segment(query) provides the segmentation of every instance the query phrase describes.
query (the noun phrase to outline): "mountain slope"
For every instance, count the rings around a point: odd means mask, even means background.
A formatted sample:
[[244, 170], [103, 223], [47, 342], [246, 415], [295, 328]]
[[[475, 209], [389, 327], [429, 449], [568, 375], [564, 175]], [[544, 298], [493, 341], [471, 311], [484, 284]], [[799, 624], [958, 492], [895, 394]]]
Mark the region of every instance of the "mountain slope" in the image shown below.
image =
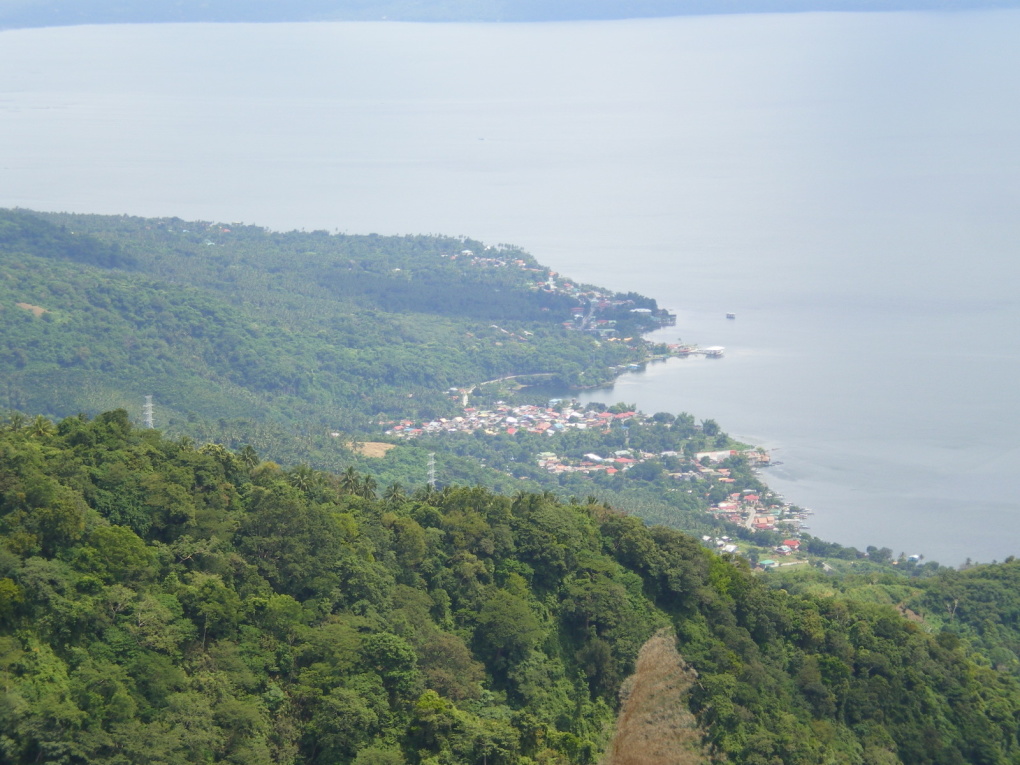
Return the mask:
[[93, 418], [12, 420], [0, 433], [0, 750], [5, 763], [166, 762], [465, 764], [593, 763], [604, 748], [620, 687], [648, 638], [668, 626], [697, 677], [687, 702], [714, 757], [738, 763], [1018, 763], [1018, 680], [906, 620], [892, 607], [771, 590], [740, 561], [717, 555], [679, 531], [650, 527], [598, 503], [569, 505], [536, 493], [507, 498], [471, 487], [377, 497], [370, 481], [352, 472], [339, 477], [261, 462], [250, 449], [238, 454], [133, 429], [122, 410]]
[[[447, 389], [511, 375], [541, 373], [553, 384], [596, 383], [610, 378], [608, 367], [642, 357], [641, 341], [608, 343], [563, 328], [579, 298], [550, 283], [550, 272], [520, 250], [447, 237], [360, 237], [313, 232], [272, 233], [258, 227], [119, 217], [32, 214], [25, 211], [0, 211], [0, 380], [7, 407], [57, 416], [118, 406], [136, 409], [145, 394], [154, 395], [165, 423], [197, 416], [212, 420], [245, 415], [255, 420], [361, 430], [379, 416], [434, 416], [454, 411]], [[623, 310], [618, 325], [622, 332], [639, 333], [648, 317]], [[654, 301], [632, 295], [628, 305], [654, 308]]]

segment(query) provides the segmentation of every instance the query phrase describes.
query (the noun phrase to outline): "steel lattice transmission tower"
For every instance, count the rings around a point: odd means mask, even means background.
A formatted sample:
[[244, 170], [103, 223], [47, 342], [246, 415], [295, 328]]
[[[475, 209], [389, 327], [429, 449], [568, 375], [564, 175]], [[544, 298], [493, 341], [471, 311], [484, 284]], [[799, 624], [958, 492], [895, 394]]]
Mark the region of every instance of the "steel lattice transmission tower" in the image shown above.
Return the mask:
[[152, 395], [145, 395], [145, 404], [143, 408], [143, 413], [144, 427], [150, 429], [154, 429], [153, 414], [153, 410]]
[[436, 488], [435, 454], [436, 453], [429, 453], [428, 468], [428, 484], [432, 489]]

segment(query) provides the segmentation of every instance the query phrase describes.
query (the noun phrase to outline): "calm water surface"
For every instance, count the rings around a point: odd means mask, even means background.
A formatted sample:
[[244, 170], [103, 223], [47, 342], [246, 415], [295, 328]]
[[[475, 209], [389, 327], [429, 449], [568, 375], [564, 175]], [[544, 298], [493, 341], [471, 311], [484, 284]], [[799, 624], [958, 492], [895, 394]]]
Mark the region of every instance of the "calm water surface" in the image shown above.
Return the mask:
[[318, 228], [363, 233], [448, 233], [524, 245], [543, 261], [578, 279], [651, 294], [681, 317], [664, 338], [727, 346], [724, 360], [677, 360], [628, 377], [595, 397], [715, 419], [732, 433], [776, 450], [770, 481], [791, 500], [816, 509], [811, 531], [846, 544], [877, 544], [955, 564], [967, 557], [988, 561], [1020, 551], [1020, 497], [1014, 489], [1020, 413], [1017, 403], [1020, 260], [1020, 13], [977, 14], [812, 14], [541, 25], [278, 24], [88, 27], [0, 32], [0, 206], [253, 222], [279, 229]]

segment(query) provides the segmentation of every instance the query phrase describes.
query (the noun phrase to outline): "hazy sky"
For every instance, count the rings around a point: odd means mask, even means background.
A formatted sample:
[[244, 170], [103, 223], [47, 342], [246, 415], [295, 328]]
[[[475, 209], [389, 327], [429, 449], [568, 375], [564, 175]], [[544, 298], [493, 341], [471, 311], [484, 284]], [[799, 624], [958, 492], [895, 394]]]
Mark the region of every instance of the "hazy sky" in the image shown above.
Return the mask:
[[511, 22], [656, 17], [703, 14], [762, 13], [820, 11], [891, 11], [966, 10], [1020, 7], [1020, 0], [631, 0], [625, 3], [618, 0], [290, 0], [285, 3], [278, 0], [0, 0], [0, 28], [119, 23], [351, 20], [428, 21], [504, 21]]

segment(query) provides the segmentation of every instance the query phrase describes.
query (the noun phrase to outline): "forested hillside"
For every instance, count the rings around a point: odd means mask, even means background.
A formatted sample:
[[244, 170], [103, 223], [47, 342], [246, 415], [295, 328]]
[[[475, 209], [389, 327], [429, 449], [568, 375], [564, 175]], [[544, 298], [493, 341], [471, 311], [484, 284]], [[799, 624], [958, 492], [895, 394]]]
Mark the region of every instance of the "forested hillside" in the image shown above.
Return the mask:
[[939, 638], [952, 644], [963, 643], [972, 647], [996, 668], [1020, 676], [1020, 562], [1011, 556], [1004, 563], [995, 565], [968, 565], [962, 570], [942, 568], [928, 576], [906, 579], [902, 576], [874, 571], [835, 578], [808, 571], [788, 572], [772, 577], [774, 586], [781, 586], [792, 592], [824, 596], [838, 591], [843, 597], [866, 602], [894, 605], [910, 618], [924, 622], [926, 628], [941, 633]]
[[[621, 687], [645, 641], [664, 629], [695, 674], [685, 700], [714, 759], [738, 763], [1020, 763], [1020, 687], [1011, 672], [998, 669], [950, 630], [930, 632], [892, 607], [828, 593], [771, 589], [740, 560], [714, 554], [680, 531], [645, 525], [598, 502], [564, 504], [544, 494], [497, 495], [475, 488], [418, 489], [410, 495], [351, 472], [338, 476], [263, 462], [251, 448], [236, 453], [133, 428], [123, 410], [94, 417], [11, 419], [0, 432], [0, 760], [13, 763], [357, 763], [361, 765], [595, 763], [608, 742]], [[1016, 565], [945, 582], [980, 600], [983, 585]]]
[[[238, 448], [250, 444], [281, 464], [305, 463], [337, 473], [353, 464], [388, 482], [423, 483], [428, 452], [437, 452], [443, 481], [477, 484], [515, 492], [514, 479], [525, 479], [528, 488], [586, 495], [593, 491], [617, 501], [622, 490], [633, 499], [626, 507], [691, 530], [704, 527], [705, 493], [670, 493], [661, 468], [649, 468], [644, 482], [562, 482], [537, 467], [535, 456], [550, 445], [522, 431], [517, 438], [430, 439], [400, 445], [384, 459], [366, 459], [350, 448], [354, 441], [379, 439], [391, 423], [406, 418], [423, 421], [462, 414], [463, 394], [472, 390], [471, 403], [532, 395], [512, 387], [535, 381], [553, 390], [611, 380], [624, 365], [646, 358], [650, 349], [640, 336], [657, 322], [655, 300], [574, 283], [544, 267], [518, 248], [439, 236], [382, 237], [306, 232], [275, 233], [255, 226], [120, 216], [93, 216], [0, 210], [0, 409], [57, 417], [124, 407], [140, 423], [145, 395], [153, 395], [156, 425], [167, 432]], [[688, 452], [730, 442], [718, 432], [703, 436], [687, 414], [684, 429], [628, 423], [635, 446], [671, 444]], [[596, 447], [624, 449], [623, 429], [610, 434], [568, 439], [574, 452]], [[586, 317], [614, 327], [602, 335], [565, 328]]]
[[588, 385], [611, 379], [610, 367], [640, 359], [646, 354], [639, 336], [650, 320], [626, 307], [656, 308], [653, 299], [599, 292], [608, 308], [625, 306], [616, 327], [632, 341], [601, 341], [590, 334], [563, 329], [574, 307], [589, 305], [594, 289], [551, 281], [552, 274], [519, 249], [445, 237], [352, 236], [322, 232], [273, 233], [257, 227], [142, 218], [36, 214], [23, 211], [0, 211], [0, 402], [5, 409], [59, 416], [122, 407], [137, 412], [145, 395], [154, 395], [162, 426], [188, 420], [245, 418], [253, 423], [363, 431], [380, 417], [407, 416], [429, 417], [452, 413], [456, 399], [447, 390], [509, 375], [542, 374], [549, 384]]

